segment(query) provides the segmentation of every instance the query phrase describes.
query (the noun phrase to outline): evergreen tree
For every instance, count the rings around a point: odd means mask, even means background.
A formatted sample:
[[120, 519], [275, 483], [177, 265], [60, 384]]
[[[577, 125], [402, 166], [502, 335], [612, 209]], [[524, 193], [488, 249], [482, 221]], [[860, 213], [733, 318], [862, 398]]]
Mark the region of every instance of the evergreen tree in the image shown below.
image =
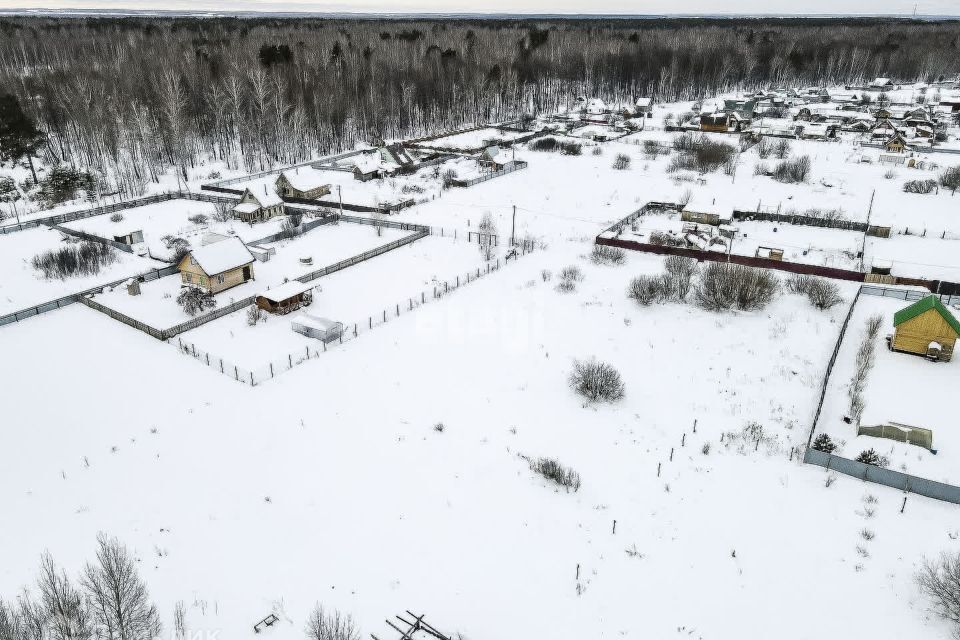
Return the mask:
[[43, 144], [43, 134], [38, 130], [33, 122], [23, 111], [17, 98], [11, 94], [0, 95], [0, 159], [17, 161], [26, 155], [28, 160], [34, 182], [38, 181], [32, 160], [32, 157]]
[[836, 446], [828, 435], [824, 433], [820, 433], [815, 439], [813, 443], [813, 449], [827, 453], [831, 453], [835, 450]]

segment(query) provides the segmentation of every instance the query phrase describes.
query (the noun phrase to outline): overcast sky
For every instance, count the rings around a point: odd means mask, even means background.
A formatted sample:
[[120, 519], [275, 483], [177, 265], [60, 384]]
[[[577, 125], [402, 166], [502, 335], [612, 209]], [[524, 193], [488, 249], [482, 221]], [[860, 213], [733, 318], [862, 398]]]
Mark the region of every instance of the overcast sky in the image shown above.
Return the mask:
[[465, 13], [532, 13], [695, 14], [819, 14], [836, 15], [911, 14], [914, 10], [921, 15], [960, 15], [960, 0], [803, 0], [725, 0], [721, 3], [714, 0], [483, 0], [470, 2], [463, 0], [335, 0], [328, 2], [303, 0], [0, 0], [0, 9], [27, 8], [74, 9], [209, 10], [224, 12], [267, 11], [290, 12], [386, 12], [393, 13], [416, 12], [427, 13], [442, 12]]

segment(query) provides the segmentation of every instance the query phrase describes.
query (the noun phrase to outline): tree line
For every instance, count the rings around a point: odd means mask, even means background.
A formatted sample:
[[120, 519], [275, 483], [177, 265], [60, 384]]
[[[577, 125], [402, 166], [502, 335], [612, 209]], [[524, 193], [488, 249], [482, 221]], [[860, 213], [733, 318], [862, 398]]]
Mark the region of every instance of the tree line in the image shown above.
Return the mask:
[[39, 152], [48, 164], [65, 163], [94, 170], [103, 180], [102, 188], [133, 194], [173, 167], [182, 178], [205, 157], [220, 160], [232, 168], [259, 170], [350, 147], [360, 141], [417, 136], [470, 123], [505, 120], [570, 104], [577, 96], [598, 96], [617, 103], [647, 94], [662, 100], [694, 99], [729, 89], [856, 82], [882, 75], [904, 81], [935, 80], [960, 74], [960, 23], [881, 19], [824, 20], [748, 19], [385, 20], [381, 19], [141, 17], [52, 18], [23, 16], [0, 19], [0, 83], [41, 131]]

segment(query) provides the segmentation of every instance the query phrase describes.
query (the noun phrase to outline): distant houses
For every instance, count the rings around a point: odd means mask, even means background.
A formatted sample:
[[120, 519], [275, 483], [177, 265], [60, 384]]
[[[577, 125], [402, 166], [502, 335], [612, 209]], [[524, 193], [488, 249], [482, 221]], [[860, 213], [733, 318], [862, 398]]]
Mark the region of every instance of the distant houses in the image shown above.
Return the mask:
[[231, 237], [229, 239], [196, 248], [181, 259], [178, 266], [183, 285], [196, 287], [215, 294], [254, 279], [253, 263], [255, 259], [249, 250], [239, 238]]
[[331, 192], [330, 184], [317, 179], [313, 171], [300, 173], [296, 170], [282, 172], [275, 182], [276, 193], [282, 198], [293, 198], [315, 200]]
[[960, 323], [935, 295], [930, 295], [894, 314], [894, 333], [889, 344], [892, 350], [922, 355], [935, 360], [949, 361], [952, 357], [956, 341], [960, 334]]

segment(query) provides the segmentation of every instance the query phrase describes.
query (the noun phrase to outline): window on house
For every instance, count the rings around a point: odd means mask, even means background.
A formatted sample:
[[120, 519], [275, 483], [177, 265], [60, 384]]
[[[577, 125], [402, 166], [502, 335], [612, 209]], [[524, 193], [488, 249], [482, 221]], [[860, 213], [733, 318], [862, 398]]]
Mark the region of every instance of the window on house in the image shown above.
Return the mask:
[[218, 284], [223, 284], [225, 280], [225, 278], [223, 274], [219, 274], [217, 277], [217, 280]]

